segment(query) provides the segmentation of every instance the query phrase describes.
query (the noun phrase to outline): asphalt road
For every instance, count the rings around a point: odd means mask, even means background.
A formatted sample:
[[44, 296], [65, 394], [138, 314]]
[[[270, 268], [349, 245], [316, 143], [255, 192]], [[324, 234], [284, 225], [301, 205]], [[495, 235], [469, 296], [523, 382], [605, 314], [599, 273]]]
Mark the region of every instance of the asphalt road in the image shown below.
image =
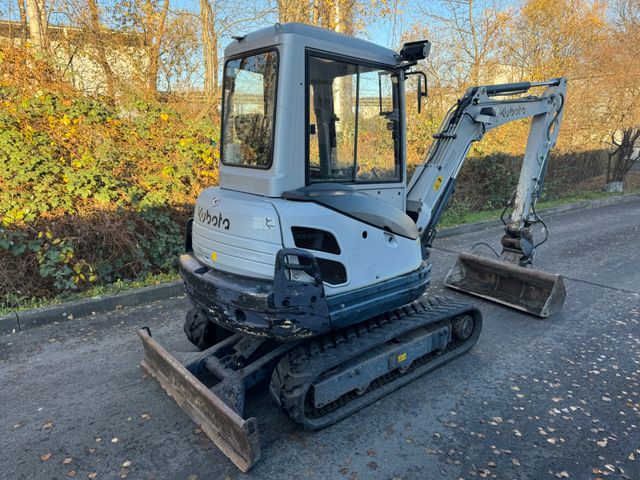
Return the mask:
[[[166, 479], [430, 479], [435, 478], [568, 479], [640, 478], [640, 202], [559, 215], [547, 221], [553, 236], [540, 250], [537, 267], [567, 275], [568, 298], [562, 313], [546, 321], [471, 298], [485, 313], [485, 327], [473, 351], [332, 427], [312, 434], [299, 429], [273, 406], [265, 390], [254, 392], [246, 413], [258, 417], [263, 440], [263, 458], [246, 476], [239, 473], [151, 378], [144, 379], [138, 364], [142, 354], [134, 329], [148, 324], [161, 343], [178, 350], [189, 350], [180, 328], [187, 300], [172, 299], [0, 337], [0, 478], [15, 479], [115, 478]], [[445, 271], [452, 265], [457, 251], [467, 251], [479, 240], [498, 245], [500, 229], [439, 240], [434, 251], [434, 281], [430, 293], [446, 293], [441, 286]]]

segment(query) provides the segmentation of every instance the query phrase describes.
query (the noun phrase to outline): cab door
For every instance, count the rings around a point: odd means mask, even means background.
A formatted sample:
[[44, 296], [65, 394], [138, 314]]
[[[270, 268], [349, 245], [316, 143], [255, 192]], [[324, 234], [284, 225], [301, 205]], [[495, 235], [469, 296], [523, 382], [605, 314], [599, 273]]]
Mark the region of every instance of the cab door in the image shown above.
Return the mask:
[[403, 211], [405, 207], [404, 144], [402, 109], [400, 93], [400, 74], [390, 67], [314, 52], [307, 52], [307, 80], [308, 84], [307, 115], [307, 183], [332, 182], [348, 184], [355, 188], [380, 199]]

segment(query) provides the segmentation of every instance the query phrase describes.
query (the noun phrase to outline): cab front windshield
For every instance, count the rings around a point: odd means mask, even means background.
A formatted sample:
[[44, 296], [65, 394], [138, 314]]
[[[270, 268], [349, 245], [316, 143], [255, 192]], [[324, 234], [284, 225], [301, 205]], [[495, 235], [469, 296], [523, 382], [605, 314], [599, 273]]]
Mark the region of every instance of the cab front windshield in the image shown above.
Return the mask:
[[276, 94], [277, 66], [278, 57], [276, 51], [269, 51], [226, 61], [224, 75], [222, 144], [222, 164], [258, 168], [270, 168], [272, 161], [272, 151]]
[[308, 145], [307, 174], [309, 182], [372, 183], [400, 181], [400, 115], [397, 73], [392, 70], [367, 66], [331, 58], [309, 55], [307, 59], [308, 104], [307, 131]]

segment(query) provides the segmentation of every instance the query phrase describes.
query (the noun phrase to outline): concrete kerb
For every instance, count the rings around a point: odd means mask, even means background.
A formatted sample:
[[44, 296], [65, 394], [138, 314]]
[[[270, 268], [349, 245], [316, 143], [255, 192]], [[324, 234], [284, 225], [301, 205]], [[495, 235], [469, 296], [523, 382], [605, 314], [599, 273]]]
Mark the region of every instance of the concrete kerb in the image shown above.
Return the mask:
[[18, 318], [16, 313], [11, 313], [11, 314], [0, 316], [0, 335], [10, 333], [15, 333], [19, 331], [19, 327]]
[[[0, 317], [0, 334], [14, 333], [31, 328], [52, 323], [65, 321], [97, 313], [104, 313], [126, 306], [134, 306], [159, 300], [184, 295], [184, 285], [181, 280], [161, 285], [145, 287], [106, 297], [97, 297], [68, 302], [41, 308], [16, 312]], [[547, 216], [578, 210], [618, 204], [640, 200], [640, 194], [630, 194], [594, 200], [588, 200], [572, 204], [540, 210]], [[502, 225], [499, 219], [481, 222], [448, 228], [438, 232], [437, 238], [445, 238], [479, 231]]]
[[160, 285], [145, 287], [109, 296], [77, 300], [35, 309], [19, 311], [0, 317], [0, 334], [17, 332], [47, 324], [65, 321], [97, 313], [103, 313], [115, 310], [122, 307], [139, 305], [154, 301], [184, 295], [184, 282], [180, 280]]

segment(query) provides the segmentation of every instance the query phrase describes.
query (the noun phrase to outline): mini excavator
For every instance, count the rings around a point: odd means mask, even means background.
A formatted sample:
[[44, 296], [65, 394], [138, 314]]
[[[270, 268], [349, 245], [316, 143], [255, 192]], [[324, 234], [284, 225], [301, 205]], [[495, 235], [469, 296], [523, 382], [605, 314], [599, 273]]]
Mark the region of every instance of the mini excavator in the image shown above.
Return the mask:
[[274, 401], [294, 421], [311, 430], [324, 428], [472, 349], [480, 334], [483, 319], [477, 307], [463, 300], [425, 295], [430, 282], [432, 246], [439, 220], [453, 194], [469, 148], [491, 130], [509, 122], [532, 118], [518, 185], [503, 217], [504, 232], [499, 260], [462, 254], [444, 282], [447, 286], [546, 318], [562, 308], [566, 291], [561, 277], [530, 268], [538, 244], [533, 238], [533, 227], [541, 222], [534, 207], [541, 194], [550, 151], [556, 143], [565, 101], [566, 79], [470, 87], [452, 107], [435, 136], [424, 162], [407, 179], [405, 81], [415, 75], [418, 112], [426, 93], [426, 76], [416, 65], [428, 56], [431, 45], [428, 41], [406, 43], [399, 53], [363, 40], [311, 26], [293, 23], [276, 25], [237, 38], [225, 49], [219, 170], [220, 184], [200, 192], [193, 218], [187, 223], [185, 253], [179, 258], [179, 269], [192, 305], [183, 328], [189, 340], [201, 350], [182, 363], [161, 346], [146, 327], [138, 331], [144, 346], [143, 366], [232, 461], [245, 473], [261, 457], [257, 418], [243, 418], [246, 391], [266, 381]]

